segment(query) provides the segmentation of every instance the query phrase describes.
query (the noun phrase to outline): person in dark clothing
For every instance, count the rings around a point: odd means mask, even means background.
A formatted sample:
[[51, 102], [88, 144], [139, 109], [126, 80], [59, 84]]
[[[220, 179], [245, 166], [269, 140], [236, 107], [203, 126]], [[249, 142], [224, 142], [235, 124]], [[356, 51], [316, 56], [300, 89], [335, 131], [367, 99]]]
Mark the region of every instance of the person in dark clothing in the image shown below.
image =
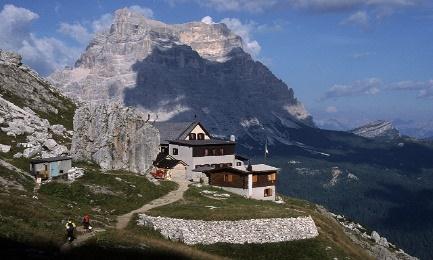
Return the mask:
[[75, 239], [74, 235], [74, 231], [76, 226], [75, 223], [72, 222], [72, 220], [68, 220], [68, 221], [65, 226], [66, 228], [67, 235], [67, 239], [70, 243], [71, 242]]
[[86, 215], [84, 215], [82, 222], [83, 226], [85, 229], [90, 231], [91, 230], [90, 221], [90, 217], [87, 213]]

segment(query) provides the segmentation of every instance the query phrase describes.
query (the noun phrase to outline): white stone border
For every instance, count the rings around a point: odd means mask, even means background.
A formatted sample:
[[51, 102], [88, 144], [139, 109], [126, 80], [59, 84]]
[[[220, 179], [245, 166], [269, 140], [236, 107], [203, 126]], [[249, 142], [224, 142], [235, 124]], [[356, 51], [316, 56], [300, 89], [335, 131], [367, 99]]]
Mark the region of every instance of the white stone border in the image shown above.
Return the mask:
[[180, 241], [188, 245], [201, 244], [228, 243], [236, 244], [253, 243], [259, 243], [257, 244], [289, 241], [307, 239], [313, 238], [319, 235], [317, 228], [311, 216], [306, 217], [288, 218], [256, 219], [232, 221], [215, 221], [189, 220], [161, 217], [154, 217], [143, 214], [139, 214], [138, 225], [146, 226], [160, 232], [166, 238], [172, 240]]

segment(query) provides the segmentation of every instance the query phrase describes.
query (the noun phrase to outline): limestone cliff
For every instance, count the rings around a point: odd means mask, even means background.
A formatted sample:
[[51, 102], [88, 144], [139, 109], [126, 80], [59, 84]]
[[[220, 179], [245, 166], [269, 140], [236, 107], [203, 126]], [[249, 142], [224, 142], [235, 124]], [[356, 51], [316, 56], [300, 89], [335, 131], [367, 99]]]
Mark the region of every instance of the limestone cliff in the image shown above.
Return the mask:
[[76, 112], [74, 119], [74, 133], [71, 151], [73, 158], [76, 160], [95, 161], [103, 170], [118, 170], [122, 169], [137, 173], [145, 173], [151, 166], [159, 150], [159, 131], [146, 121], [142, 114], [134, 109], [121, 107], [119, 104], [112, 103], [110, 104], [91, 104], [80, 107]]
[[151, 115], [152, 120], [190, 121], [197, 117], [215, 134], [246, 136], [253, 139], [255, 143], [264, 142], [264, 136], [268, 138], [270, 144], [276, 142], [290, 144], [290, 139], [283, 129], [314, 126], [311, 117], [301, 103], [295, 98], [293, 90], [277, 77], [263, 64], [254, 60], [244, 50], [244, 43], [240, 37], [229, 30], [225, 24], [209, 24], [198, 22], [171, 25], [145, 18], [140, 14], [127, 9], [116, 10], [114, 22], [109, 30], [96, 35], [76, 63], [74, 68], [56, 72], [49, 77], [66, 95], [88, 101], [119, 101], [126, 105], [138, 108], [142, 111]]

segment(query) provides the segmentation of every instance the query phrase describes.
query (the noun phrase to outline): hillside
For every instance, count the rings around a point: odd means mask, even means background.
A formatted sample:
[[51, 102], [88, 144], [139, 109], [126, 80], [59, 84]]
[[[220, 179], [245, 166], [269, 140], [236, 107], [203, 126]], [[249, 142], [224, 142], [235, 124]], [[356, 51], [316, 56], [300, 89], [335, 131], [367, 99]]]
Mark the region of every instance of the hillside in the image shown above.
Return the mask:
[[[126, 172], [114, 171], [109, 174], [101, 174], [97, 166], [82, 164], [87, 170], [85, 176], [72, 183], [54, 182], [43, 185], [36, 194], [33, 190], [33, 182], [19, 177], [16, 173], [2, 169], [2, 177], [6, 173], [8, 179], [14, 179], [19, 188], [11, 186], [0, 193], [1, 222], [0, 239], [2, 243], [2, 256], [22, 256], [43, 258], [60, 257], [71, 258], [82, 257], [87, 258], [108, 256], [112, 258], [137, 257], [179, 258], [190, 259], [219, 259], [223, 257], [248, 259], [252, 257], [262, 259], [276, 258], [283, 259], [329, 259], [349, 257], [353, 259], [372, 259], [371, 255], [359, 245], [368, 245], [366, 250], [373, 250], [377, 246], [373, 239], [363, 238], [343, 226], [329, 213], [311, 203], [294, 199], [284, 198], [286, 204], [279, 204], [250, 200], [231, 194], [229, 199], [223, 200], [208, 195], [204, 196], [202, 191], [212, 189], [205, 187], [190, 187], [182, 201], [151, 210], [149, 214], [175, 217], [225, 220], [274, 217], [312, 216], [319, 228], [319, 237], [314, 239], [258, 245], [236, 245], [224, 244], [187, 246], [182, 243], [167, 240], [156, 232], [136, 224], [137, 219], [131, 221], [125, 230], [115, 230], [114, 225], [116, 216], [145, 204], [175, 188], [173, 182], [164, 182], [156, 186], [143, 177]], [[83, 213], [90, 213], [96, 234], [86, 242], [67, 251], [60, 251], [59, 247], [64, 243], [63, 226], [67, 218], [71, 218], [78, 223]], [[213, 205], [216, 209], [210, 209], [207, 205]], [[353, 239], [349, 236], [351, 231]]]
[[[269, 147], [270, 154], [265, 162], [281, 168], [280, 179], [278, 186], [280, 192], [288, 196], [300, 198], [320, 204], [325, 206], [335, 213], [342, 214], [379, 232], [405, 250], [422, 259], [430, 259], [433, 255], [430, 247], [433, 224], [431, 220], [433, 209], [429, 200], [432, 193], [433, 175], [433, 146], [424, 141], [402, 137], [391, 140], [370, 139], [361, 137], [347, 132], [327, 131], [313, 128], [300, 130], [292, 129], [287, 134], [300, 141], [296, 145], [288, 147]], [[263, 161], [263, 151], [256, 151], [252, 154], [254, 163]], [[241, 151], [247, 155], [250, 150]]]
[[31, 69], [21, 63], [21, 56], [1, 50], [0, 51], [0, 143], [2, 148], [0, 154], [0, 159], [3, 165], [13, 165], [25, 171], [28, 171], [30, 159], [37, 156], [46, 158], [60, 155], [68, 152], [71, 144], [73, 121], [73, 117], [76, 106], [71, 100], [61, 94], [48, 82]]

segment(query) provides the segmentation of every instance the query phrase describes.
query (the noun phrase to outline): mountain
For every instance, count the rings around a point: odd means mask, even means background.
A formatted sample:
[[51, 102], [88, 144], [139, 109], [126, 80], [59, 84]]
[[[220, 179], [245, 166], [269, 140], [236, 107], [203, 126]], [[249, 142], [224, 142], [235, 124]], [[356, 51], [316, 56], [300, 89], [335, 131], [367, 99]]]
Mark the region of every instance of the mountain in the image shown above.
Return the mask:
[[277, 143], [291, 144], [288, 138], [277, 125], [287, 128], [315, 127], [312, 119], [302, 104], [295, 98], [293, 90], [274, 75], [268, 68], [244, 51], [244, 42], [240, 37], [229, 30], [225, 24], [209, 24], [198, 22], [171, 25], [148, 19], [136, 12], [126, 9], [115, 11], [115, 17], [110, 29], [95, 36], [73, 68], [55, 72], [49, 77], [62, 92], [71, 97], [89, 101], [114, 100], [119, 101], [128, 106], [139, 107], [143, 112], [151, 114], [152, 120], [189, 121], [197, 117], [216, 135], [234, 134], [240, 137], [252, 138], [254, 142], [262, 142], [267, 137], [270, 144]]
[[430, 120], [419, 121], [411, 120], [406, 120], [396, 119], [392, 121], [392, 122], [395, 127], [399, 129], [399, 130], [402, 134], [416, 138], [422, 139], [427, 138], [433, 136], [433, 122]]
[[392, 123], [388, 121], [378, 120], [359, 127], [352, 130], [350, 132], [363, 137], [370, 138], [375, 138], [394, 139], [400, 136], [400, 134], [398, 130], [394, 127]]
[[72, 118], [74, 114], [76, 106], [70, 99], [59, 93], [57, 89], [31, 69], [25, 65], [21, 63], [21, 56], [16, 54], [0, 50], [0, 144], [1, 148], [0, 157], [2, 164], [11, 167], [15, 166], [27, 171], [29, 166], [27, 161], [35, 156], [44, 157], [49, 157], [58, 156], [67, 152], [70, 145], [72, 134]]
[[330, 130], [341, 131], [345, 131], [350, 128], [345, 124], [336, 119], [332, 118], [328, 118], [330, 119], [318, 120], [314, 120], [317, 126], [323, 129]]

